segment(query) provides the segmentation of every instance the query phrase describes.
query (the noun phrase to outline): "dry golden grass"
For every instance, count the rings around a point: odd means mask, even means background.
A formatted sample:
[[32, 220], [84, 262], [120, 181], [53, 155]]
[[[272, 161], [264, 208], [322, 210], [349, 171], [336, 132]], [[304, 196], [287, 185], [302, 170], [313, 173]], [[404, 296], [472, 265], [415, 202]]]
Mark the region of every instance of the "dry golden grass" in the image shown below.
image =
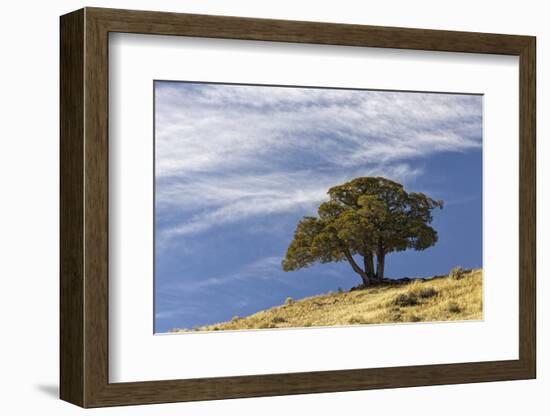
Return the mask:
[[406, 284], [376, 287], [348, 292], [338, 292], [309, 297], [294, 301], [287, 301], [286, 304], [256, 313], [247, 317], [234, 317], [231, 321], [195, 328], [191, 330], [175, 329], [175, 332], [188, 331], [242, 330], [249, 329], [332, 326], [414, 322], [427, 322], [461, 320], [482, 320], [482, 268], [466, 272], [462, 275], [451, 277], [438, 277], [424, 281], [416, 280]]

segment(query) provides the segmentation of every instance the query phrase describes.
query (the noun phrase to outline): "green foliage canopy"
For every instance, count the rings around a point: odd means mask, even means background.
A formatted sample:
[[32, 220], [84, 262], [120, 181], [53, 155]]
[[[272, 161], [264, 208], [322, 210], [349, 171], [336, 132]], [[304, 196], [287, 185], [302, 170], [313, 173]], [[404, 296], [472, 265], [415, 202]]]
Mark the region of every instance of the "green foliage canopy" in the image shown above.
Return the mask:
[[[317, 217], [309, 216], [303, 217], [297, 225], [294, 235], [282, 264], [283, 270], [289, 271], [307, 267], [316, 262], [325, 263], [347, 260], [355, 272], [360, 275], [365, 286], [383, 278], [386, 254], [408, 249], [423, 250], [434, 245], [438, 238], [437, 232], [430, 225], [433, 219], [432, 212], [435, 208], [443, 208], [443, 201], [433, 199], [421, 193], [406, 192], [403, 185], [382, 177], [359, 177], [349, 182], [330, 188], [328, 192], [329, 200], [319, 205]], [[362, 268], [353, 257], [358, 255], [364, 258]], [[374, 256], [376, 256], [376, 271], [374, 267]]]

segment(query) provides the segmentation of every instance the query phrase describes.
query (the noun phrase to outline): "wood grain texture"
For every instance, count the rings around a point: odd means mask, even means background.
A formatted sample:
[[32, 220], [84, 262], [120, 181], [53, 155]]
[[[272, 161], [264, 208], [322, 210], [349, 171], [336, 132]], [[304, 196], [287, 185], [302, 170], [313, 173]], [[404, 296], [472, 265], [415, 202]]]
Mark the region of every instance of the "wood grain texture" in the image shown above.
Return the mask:
[[115, 32], [235, 39], [322, 44], [444, 51], [518, 55], [529, 42], [529, 37], [496, 34], [372, 26], [349, 24], [341, 24], [250, 18], [143, 11], [134, 11], [94, 8], [87, 8], [86, 11], [108, 31]]
[[[81, 406], [89, 407], [313, 393], [534, 378], [536, 373], [535, 296], [535, 105], [535, 38], [523, 36], [350, 25], [106, 9], [87, 8], [61, 17], [61, 398]], [[357, 46], [513, 55], [520, 56], [520, 268], [519, 273], [520, 297], [519, 360], [282, 374], [126, 383], [108, 383], [108, 70], [108, 32], [115, 32]]]
[[520, 279], [519, 296], [520, 314], [519, 319], [520, 359], [528, 369], [532, 378], [536, 378], [536, 41], [533, 37], [520, 54], [520, 102], [519, 106], [520, 122], [520, 141], [519, 145], [520, 161], [520, 173], [519, 188], [520, 202], [519, 211], [520, 217], [519, 224], [520, 242], [519, 275]]
[[83, 76], [84, 62], [84, 11], [78, 11], [61, 19], [60, 26], [61, 35], [60, 40], [60, 151], [60, 398], [79, 405], [84, 405], [83, 379], [85, 372], [83, 357], [84, 341], [84, 317], [83, 258], [84, 252], [83, 205], [84, 189], [83, 182], [84, 160], [83, 154], [84, 122], [84, 80]]
[[85, 407], [96, 401], [108, 379], [108, 222], [109, 218], [108, 211], [108, 32], [102, 29], [98, 20], [93, 18], [91, 14], [85, 11], [85, 46], [84, 56], [86, 64], [84, 69], [85, 93], [84, 157], [85, 161], [84, 182], [85, 189], [84, 204], [84, 230], [85, 236], [84, 279], [85, 301], [84, 305], [85, 319], [84, 325], [86, 337], [84, 355], [86, 366], [84, 382]]

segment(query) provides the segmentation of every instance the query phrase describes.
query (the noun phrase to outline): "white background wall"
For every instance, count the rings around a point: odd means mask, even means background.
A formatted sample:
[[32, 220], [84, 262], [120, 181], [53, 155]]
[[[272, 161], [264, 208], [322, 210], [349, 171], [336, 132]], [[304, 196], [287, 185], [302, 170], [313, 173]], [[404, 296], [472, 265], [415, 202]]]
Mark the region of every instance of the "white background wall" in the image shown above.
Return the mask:
[[2, 329], [0, 347], [0, 411], [8, 415], [36, 413], [62, 415], [77, 414], [83, 410], [58, 400], [58, 86], [58, 16], [83, 6], [95, 6], [320, 21], [536, 35], [538, 39], [538, 252], [538, 279], [539, 355], [537, 380], [345, 393], [311, 395], [91, 410], [87, 414], [120, 415], [229, 415], [314, 414], [319, 415], [380, 413], [392, 415], [416, 415], [517, 414], [544, 415], [549, 413], [550, 365], [544, 354], [550, 332], [543, 331], [547, 310], [543, 303], [550, 295], [544, 276], [548, 268], [543, 249], [550, 236], [549, 223], [542, 214], [550, 208], [549, 192], [542, 192], [550, 171], [542, 165], [550, 163], [550, 147], [544, 140], [545, 103], [550, 99], [545, 63], [550, 54], [550, 27], [545, 2], [528, 0], [516, 1], [397, 1], [371, 2], [347, 0], [329, 1], [271, 0], [267, 1], [239, 0], [218, 1], [206, 0], [170, 1], [166, 0], [82, 1], [54, 0], [46, 2], [20, 0], [16, 2], [4, 2], [0, 16], [1, 43], [0, 80], [0, 187], [2, 198], [0, 202], [0, 319]]

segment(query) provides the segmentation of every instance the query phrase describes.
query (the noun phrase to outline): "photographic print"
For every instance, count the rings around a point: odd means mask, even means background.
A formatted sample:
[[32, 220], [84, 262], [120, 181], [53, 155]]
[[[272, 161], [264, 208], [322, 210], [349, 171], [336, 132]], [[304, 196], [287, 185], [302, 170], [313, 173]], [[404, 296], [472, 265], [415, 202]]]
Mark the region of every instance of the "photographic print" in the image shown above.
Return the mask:
[[156, 333], [320, 327], [476, 320], [483, 319], [482, 232], [482, 186], [483, 96], [478, 94], [371, 90], [296, 86], [254, 85], [177, 81], [154, 81], [155, 218], [154, 283]]

